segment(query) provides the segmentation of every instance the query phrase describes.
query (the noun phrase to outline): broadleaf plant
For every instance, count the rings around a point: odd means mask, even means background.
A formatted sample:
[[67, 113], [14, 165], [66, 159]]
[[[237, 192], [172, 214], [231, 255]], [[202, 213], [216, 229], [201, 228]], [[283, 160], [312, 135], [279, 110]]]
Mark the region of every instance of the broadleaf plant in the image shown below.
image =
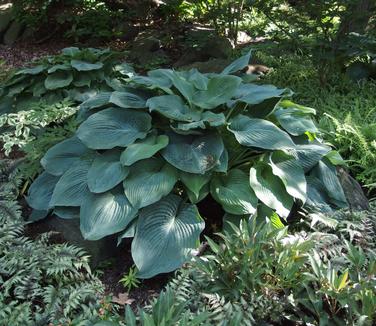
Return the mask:
[[[287, 220], [293, 208], [318, 211], [322, 208], [326, 211], [347, 205], [333, 165], [326, 158], [331, 152], [331, 148], [322, 143], [312, 121], [313, 109], [294, 104], [288, 98], [293, 92], [272, 86], [246, 83], [238, 75], [229, 75], [243, 69], [251, 57], [249, 52], [219, 74], [203, 74], [195, 69], [184, 71], [161, 69], [148, 72], [147, 76], [135, 75], [123, 80], [124, 90], [100, 93], [81, 104], [81, 123], [74, 137], [52, 147], [41, 161], [45, 171], [34, 182], [30, 189], [28, 200], [30, 206], [37, 210], [53, 211], [62, 218], [79, 218], [83, 236], [91, 241], [116, 233], [119, 240], [133, 236], [132, 255], [140, 277], [148, 278], [160, 273], [172, 271], [182, 265], [199, 242], [199, 236], [205, 225], [196, 204], [210, 194], [221, 206], [226, 214], [264, 217], [265, 211]], [[80, 66], [81, 71], [91, 66]]]

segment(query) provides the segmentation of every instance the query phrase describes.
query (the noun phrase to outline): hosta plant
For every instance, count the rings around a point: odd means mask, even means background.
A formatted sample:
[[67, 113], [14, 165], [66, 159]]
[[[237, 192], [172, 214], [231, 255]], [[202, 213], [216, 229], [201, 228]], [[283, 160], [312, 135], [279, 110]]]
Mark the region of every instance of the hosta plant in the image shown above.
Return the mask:
[[120, 64], [121, 53], [114, 52], [107, 49], [95, 49], [93, 48], [81, 49], [74, 47], [62, 49], [60, 54], [46, 57], [35, 62], [34, 66], [17, 70], [0, 86], [0, 114], [7, 113], [11, 113], [21, 110], [27, 110], [32, 102], [39, 102], [41, 99], [49, 104], [59, 102], [67, 98], [80, 102], [86, 99], [100, 91], [117, 89], [119, 83], [116, 77], [132, 74], [132, 70], [128, 65]]
[[182, 265], [197, 244], [204, 225], [196, 204], [210, 194], [222, 207], [227, 217], [249, 215], [265, 216], [274, 212], [286, 220], [293, 208], [320, 211], [329, 211], [347, 204], [333, 164], [340, 162], [338, 155], [318, 140], [316, 127], [311, 119], [314, 109], [295, 104], [284, 98], [291, 95], [291, 91], [268, 85], [245, 83], [236, 73], [247, 65], [250, 57], [249, 53], [234, 62], [218, 74], [202, 74], [195, 69], [181, 72], [165, 69], [152, 70], [145, 76], [133, 76], [127, 79], [126, 87], [122, 91], [104, 92], [84, 102], [80, 108], [81, 123], [74, 137], [67, 139], [48, 150], [41, 162], [45, 170], [34, 182], [29, 190], [28, 201], [31, 207], [46, 214], [51, 211], [61, 218], [79, 218], [82, 235], [87, 239], [94, 240], [116, 233], [120, 238], [133, 237], [132, 254], [140, 278], [149, 278], [159, 273], [171, 271]]

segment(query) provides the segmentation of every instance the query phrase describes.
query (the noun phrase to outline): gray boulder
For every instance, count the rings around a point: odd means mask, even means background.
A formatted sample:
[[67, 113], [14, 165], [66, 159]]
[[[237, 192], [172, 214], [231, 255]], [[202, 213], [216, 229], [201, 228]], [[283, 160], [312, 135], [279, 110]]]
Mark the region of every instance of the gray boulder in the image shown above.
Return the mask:
[[370, 209], [369, 202], [362, 189], [359, 183], [353, 178], [349, 174], [343, 167], [337, 167], [337, 171], [338, 177], [344, 191], [345, 196], [349, 204], [350, 209], [353, 211], [361, 211]]
[[23, 24], [17, 21], [13, 21], [10, 25], [9, 27], [6, 31], [3, 38], [3, 43], [6, 45], [10, 45], [14, 44], [17, 40], [22, 34], [23, 30]]

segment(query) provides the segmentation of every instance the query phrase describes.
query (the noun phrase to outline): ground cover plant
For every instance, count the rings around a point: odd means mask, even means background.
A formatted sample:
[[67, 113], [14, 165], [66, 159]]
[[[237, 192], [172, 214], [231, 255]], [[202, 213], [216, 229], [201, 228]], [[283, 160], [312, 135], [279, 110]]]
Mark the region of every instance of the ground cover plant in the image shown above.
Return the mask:
[[121, 237], [132, 237], [132, 256], [141, 278], [149, 278], [159, 273], [168, 272], [180, 267], [197, 244], [205, 224], [195, 204], [210, 194], [228, 215], [270, 215], [273, 211], [285, 220], [295, 211], [302, 207], [311, 211], [328, 212], [347, 205], [343, 191], [336, 175], [335, 164], [342, 164], [341, 158], [320, 140], [319, 133], [311, 118], [315, 111], [286, 99], [292, 92], [287, 89], [279, 89], [271, 85], [259, 85], [243, 82], [241, 77], [234, 75], [248, 64], [250, 57], [249, 52], [224, 69], [221, 74], [202, 74], [195, 69], [181, 72], [165, 69], [150, 71], [147, 76], [136, 75], [126, 79], [122, 91], [101, 92], [81, 104], [79, 115], [82, 122], [74, 136], [50, 148], [40, 162], [45, 170], [29, 188], [28, 204], [42, 215], [46, 215], [52, 210], [60, 218], [80, 218], [81, 232], [86, 239], [96, 240], [115, 233]]
[[331, 75], [326, 86], [320, 85], [316, 70], [308, 58], [301, 54], [287, 51], [284, 56], [279, 58], [275, 55], [276, 48], [272, 45], [261, 46], [256, 53], [258, 60], [274, 69], [264, 78], [263, 82], [274, 82], [276, 86], [281, 87], [289, 86], [293, 89], [295, 98], [299, 103], [316, 108], [318, 114], [316, 118], [319, 128], [324, 134], [325, 140], [333, 145], [346, 160], [352, 174], [361, 184], [366, 186], [370, 196], [375, 188], [376, 178], [375, 168], [376, 160], [376, 128], [376, 100], [375, 95], [376, 83], [371, 80], [357, 83], [340, 74]]
[[82, 49], [75, 47], [70, 47], [62, 50], [60, 54], [52, 56], [48, 56], [38, 60], [32, 67], [16, 70], [2, 85], [0, 92], [0, 114], [29, 110], [30, 104], [34, 102], [44, 101], [48, 104], [53, 104], [61, 101], [65, 99], [81, 102], [97, 92], [107, 90], [116, 89], [114, 77], [131, 72], [129, 66], [120, 64], [121, 53], [115, 52], [108, 49], [96, 49], [92, 48]]

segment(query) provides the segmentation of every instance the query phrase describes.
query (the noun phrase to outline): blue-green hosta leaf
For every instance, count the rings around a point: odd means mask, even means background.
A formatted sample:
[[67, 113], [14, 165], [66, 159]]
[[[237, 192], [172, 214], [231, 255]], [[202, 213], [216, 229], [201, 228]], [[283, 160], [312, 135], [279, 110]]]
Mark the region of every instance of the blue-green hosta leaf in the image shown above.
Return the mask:
[[273, 113], [284, 130], [285, 129], [290, 135], [298, 136], [303, 134], [306, 132], [315, 133], [319, 132], [312, 120], [307, 114], [301, 113], [301, 110], [293, 108], [277, 108]]
[[45, 88], [49, 90], [53, 90], [69, 86], [73, 80], [73, 76], [71, 72], [69, 71], [58, 71], [48, 75], [46, 79], [44, 84]]
[[303, 168], [306, 173], [313, 168], [325, 155], [331, 151], [331, 148], [327, 146], [319, 144], [307, 144], [305, 145], [296, 145], [296, 148], [284, 150], [289, 154], [295, 157]]
[[90, 87], [91, 85], [91, 77], [87, 74], [82, 73], [78, 75], [73, 82], [73, 85], [77, 87], [83, 87], [85, 86]]
[[41, 160], [41, 164], [47, 172], [54, 175], [59, 176], [68, 170], [71, 166], [80, 161], [80, 157], [87, 154], [93, 152], [87, 148], [77, 137], [71, 137], [57, 144], [49, 149]]
[[155, 135], [151, 135], [146, 138], [142, 140], [137, 141], [127, 147], [121, 155], [120, 160], [122, 164], [126, 166], [130, 166], [134, 163], [140, 160], [146, 159], [151, 157], [164, 148], [168, 145], [169, 141], [168, 136], [164, 135], [157, 136]]
[[204, 74], [200, 73], [197, 69], [194, 68], [186, 72], [188, 81], [192, 83], [196, 89], [203, 90], [207, 90], [209, 80]]
[[199, 198], [201, 189], [207, 184], [208, 184], [211, 178], [211, 174], [194, 174], [181, 171], [180, 171], [179, 175], [180, 179], [185, 186], [192, 194], [197, 199]]
[[332, 207], [329, 205], [330, 199], [328, 195], [324, 186], [320, 180], [314, 176], [308, 175], [306, 179], [307, 179], [307, 200], [304, 207], [308, 208], [309, 210], [314, 212], [329, 213], [333, 211]]
[[272, 172], [271, 167], [264, 163], [258, 162], [259, 163], [250, 169], [250, 184], [255, 193], [259, 200], [269, 207], [275, 209], [278, 215], [284, 217], [288, 216], [293, 205], [293, 199], [287, 192], [282, 182], [279, 177], [275, 176]]
[[59, 179], [59, 177], [50, 174], [46, 172], [41, 173], [34, 181], [30, 187], [28, 192], [28, 196], [26, 199], [29, 205], [33, 208], [37, 210], [48, 210], [50, 207], [50, 203], [53, 191]]
[[90, 191], [94, 193], [100, 193], [105, 192], [113, 188], [125, 179], [129, 172], [129, 168], [122, 165], [120, 161], [120, 156], [121, 152], [117, 150], [110, 150], [96, 156], [88, 172], [88, 186]]
[[228, 152], [226, 148], [224, 148], [224, 150], [222, 153], [222, 154], [219, 159], [219, 163], [214, 167], [213, 171], [218, 172], [227, 173], [228, 169], [228, 163], [229, 157]]
[[90, 194], [81, 206], [80, 215], [80, 226], [81, 232], [84, 238], [90, 240], [97, 240], [109, 235], [119, 232], [128, 226], [136, 216], [137, 210], [133, 208], [122, 191], [120, 186], [111, 191], [100, 194]]
[[188, 107], [180, 96], [174, 95], [163, 95], [161, 96], [153, 97], [148, 100], [146, 105], [149, 107], [150, 112], [155, 111], [170, 119], [180, 121], [190, 122], [198, 120], [200, 117], [200, 112], [192, 109]]
[[167, 69], [161, 69], [160, 72], [170, 79], [174, 87], [178, 89], [178, 90], [185, 98], [189, 103], [191, 103], [195, 89], [194, 88], [193, 83], [189, 82], [185, 77], [184, 79], [184, 73], [182, 73], [174, 71]]
[[77, 60], [71, 60], [71, 62], [70, 62], [72, 67], [79, 71], [88, 71], [101, 69], [103, 67], [103, 63], [101, 62], [93, 63], [89, 63], [85, 61]]
[[188, 131], [194, 129], [200, 128], [202, 129], [206, 129], [209, 127], [218, 127], [223, 125], [227, 122], [223, 113], [214, 113], [210, 111], [206, 111], [201, 114], [201, 117], [199, 121], [192, 122], [188, 123], [179, 123], [177, 127], [178, 130], [184, 131]]
[[133, 207], [140, 208], [145, 207], [158, 201], [163, 197], [169, 194], [172, 190], [178, 178], [178, 175], [176, 169], [168, 164], [164, 164], [162, 160], [150, 159], [145, 161], [141, 161], [132, 166], [129, 176], [124, 180], [123, 185], [125, 194]]
[[212, 109], [217, 107], [220, 105], [225, 103], [231, 99], [235, 94], [237, 89], [242, 81], [240, 77], [234, 76], [229, 75], [225, 76], [218, 75], [209, 79], [207, 86], [207, 90], [200, 90], [196, 91], [193, 95], [192, 102], [197, 106], [206, 109]]
[[346, 166], [346, 162], [337, 151], [333, 150], [327, 154], [326, 153], [325, 158], [329, 160], [331, 164], [336, 165], [342, 165]]
[[151, 119], [150, 115], [144, 112], [119, 108], [108, 108], [92, 115], [84, 122], [80, 126], [77, 131], [77, 136], [87, 147], [94, 149], [110, 149], [116, 147], [116, 146], [125, 147], [133, 143], [137, 139], [144, 138], [151, 127]]
[[288, 193], [295, 198], [299, 199], [304, 204], [305, 200], [306, 202], [307, 186], [306, 181], [303, 169], [297, 160], [292, 156], [285, 153], [281, 151], [276, 151], [271, 153], [269, 157], [269, 163], [272, 169], [273, 174], [279, 177], [282, 181]]
[[196, 136], [188, 135], [184, 136], [172, 133], [168, 134], [170, 140], [169, 144], [161, 153], [164, 158], [172, 165], [181, 170], [186, 172], [193, 173], [203, 174], [218, 165], [221, 156], [224, 150], [222, 139], [217, 133], [209, 133], [202, 136]]
[[298, 110], [303, 114], [310, 115], [314, 115], [316, 114], [316, 110], [312, 108], [298, 104], [286, 99], [280, 101], [278, 106], [282, 108], [293, 108]]
[[143, 94], [142, 92], [134, 90], [135, 91], [116, 91], [112, 93], [110, 98], [110, 102], [122, 108], [145, 108], [146, 106], [146, 102], [147, 98], [146, 94]]
[[272, 85], [266, 85], [246, 84], [242, 84], [236, 89], [236, 93], [234, 95], [235, 99], [234, 102], [242, 102], [247, 104], [252, 105], [258, 104], [268, 99], [277, 97], [278, 98], [290, 94], [288, 89], [280, 89]]
[[77, 47], [68, 47], [66, 48], [65, 48], [61, 50], [62, 54], [63, 54], [70, 57], [74, 57], [74, 56], [79, 54], [81, 50]]
[[132, 257], [138, 269], [138, 277], [143, 278], [149, 278], [160, 273], [170, 272], [180, 267], [188, 258], [192, 250], [198, 246], [199, 242], [199, 236], [205, 225], [195, 205], [182, 203], [182, 200], [178, 196], [171, 194], [158, 202], [141, 210], [137, 223], [135, 236], [132, 243]]
[[243, 115], [239, 115], [232, 119], [228, 129], [233, 133], [240, 144], [245, 146], [266, 149], [274, 149], [293, 148], [296, 146], [288, 134], [277, 127], [277, 126], [270, 122], [262, 119], [254, 119]]
[[37, 75], [46, 69], [43, 65], [37, 65], [37, 66], [29, 68], [25, 68], [17, 71], [14, 75]]
[[194, 193], [188, 189], [186, 189], [186, 192], [191, 203], [194, 204], [198, 203], [204, 199], [210, 192], [210, 185], [211, 184], [207, 183], [200, 189], [199, 193]]
[[123, 239], [128, 238], [132, 238], [135, 236], [136, 230], [137, 221], [137, 217], [132, 220], [132, 221], [120, 235], [118, 236], [117, 241], [117, 246], [119, 246]]
[[211, 193], [214, 199], [221, 204], [224, 210], [229, 213], [238, 215], [249, 214], [255, 214], [258, 200], [254, 192], [250, 187], [248, 177], [244, 172], [238, 169], [232, 169], [225, 175], [218, 175], [211, 181]]
[[101, 92], [91, 97], [85, 101], [80, 105], [80, 109], [85, 110], [90, 110], [92, 109], [101, 107], [108, 104], [110, 100], [111, 92]]
[[237, 59], [231, 63], [231, 64], [224, 68], [224, 70], [220, 73], [225, 75], [234, 73], [239, 71], [243, 69], [247, 66], [248, 66], [251, 56], [251, 49], [247, 54]]
[[60, 70], [66, 71], [71, 69], [71, 66], [68, 64], [59, 64], [55, 65], [48, 69], [48, 71], [47, 71], [49, 74], [57, 71]]
[[88, 188], [87, 181], [87, 174], [92, 162], [88, 158], [75, 163], [74, 165], [65, 172], [57, 183], [52, 196], [50, 204], [52, 206], [80, 206], [85, 201], [87, 197], [90, 192]]
[[78, 207], [73, 207], [56, 206], [54, 209], [53, 213], [59, 217], [59, 218], [66, 219], [78, 219], [80, 216], [80, 208]]
[[316, 177], [322, 183], [326, 190], [328, 197], [331, 198], [333, 203], [337, 206], [343, 208], [348, 206], [347, 201], [340, 182], [337, 176], [336, 169], [328, 160], [324, 159], [319, 161], [317, 165], [312, 169], [311, 175]]
[[158, 88], [169, 94], [172, 94], [172, 91], [170, 89], [172, 86], [172, 82], [170, 78], [165, 74], [163, 69], [156, 69], [158, 70], [154, 70], [147, 72], [148, 76], [134, 76], [131, 80], [131, 82], [141, 85], [142, 85], [150, 89], [154, 89]]

